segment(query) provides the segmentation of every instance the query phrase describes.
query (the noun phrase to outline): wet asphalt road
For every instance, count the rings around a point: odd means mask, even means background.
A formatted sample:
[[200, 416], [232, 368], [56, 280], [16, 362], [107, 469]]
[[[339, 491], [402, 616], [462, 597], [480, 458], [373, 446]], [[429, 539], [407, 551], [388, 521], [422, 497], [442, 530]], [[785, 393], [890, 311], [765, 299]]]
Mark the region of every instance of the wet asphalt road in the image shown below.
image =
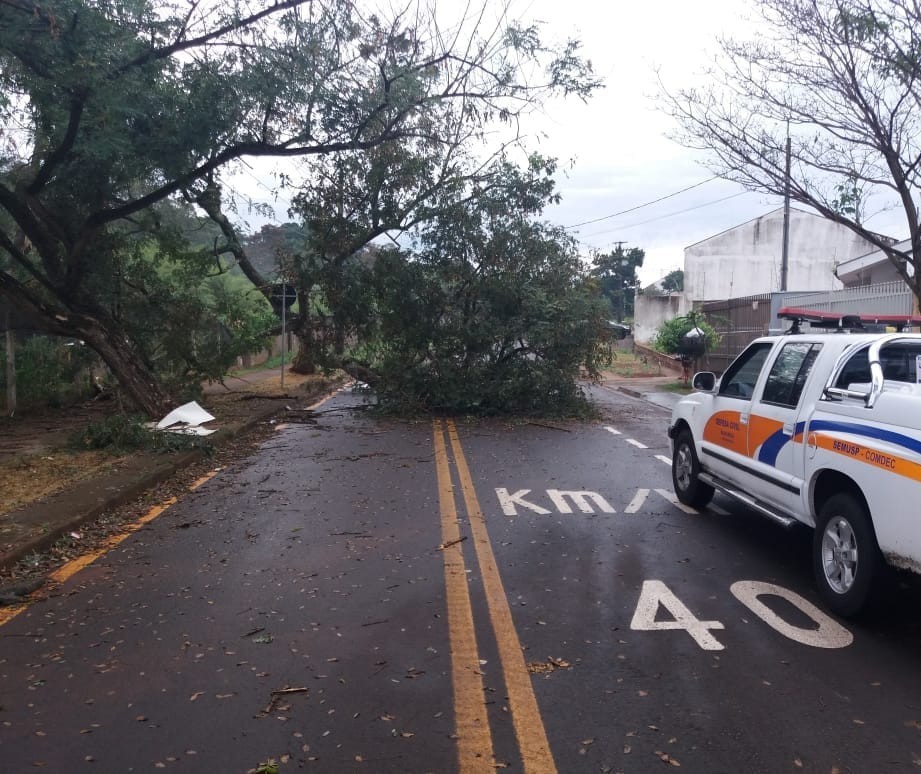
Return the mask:
[[281, 769], [326, 772], [609, 771], [770, 772], [905, 772], [921, 770], [921, 595], [914, 584], [896, 590], [891, 605], [864, 623], [836, 622], [815, 611], [807, 529], [787, 532], [719, 499], [705, 513], [689, 513], [672, 503], [665, 411], [632, 397], [596, 389], [605, 419], [585, 423], [401, 422], [373, 419], [360, 409], [363, 397], [344, 392], [323, 406], [313, 422], [282, 427], [253, 458], [211, 480], [0, 629], [0, 770], [245, 772], [272, 758]]

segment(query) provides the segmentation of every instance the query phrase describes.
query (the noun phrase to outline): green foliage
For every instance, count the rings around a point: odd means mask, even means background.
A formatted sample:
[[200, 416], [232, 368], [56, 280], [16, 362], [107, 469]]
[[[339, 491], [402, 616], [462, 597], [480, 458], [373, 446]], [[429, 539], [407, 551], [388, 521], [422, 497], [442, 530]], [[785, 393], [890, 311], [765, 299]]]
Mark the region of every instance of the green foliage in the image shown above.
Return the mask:
[[219, 378], [243, 355], [262, 350], [268, 342], [268, 332], [278, 323], [262, 293], [256, 292], [245, 278], [232, 272], [208, 250], [197, 250], [191, 246], [188, 234], [157, 230], [152, 239], [143, 234], [128, 242], [114, 261], [113, 276], [121, 282], [99, 285], [96, 292], [97, 300], [106, 304], [160, 380], [176, 392], [195, 388], [203, 380]]
[[862, 189], [864, 187], [855, 175], [849, 175], [845, 181], [835, 185], [836, 198], [832, 200], [831, 205], [834, 210], [844, 216], [852, 219], [858, 224], [862, 223], [863, 217], [864, 196]]
[[667, 293], [680, 292], [684, 291], [684, 272], [680, 268], [672, 271], [663, 278], [661, 282], [662, 289]]
[[[17, 340], [15, 347], [17, 402], [21, 407], [66, 406], [87, 397], [91, 393], [90, 368], [96, 361], [94, 354], [79, 342], [43, 336], [33, 336]], [[6, 347], [0, 347], [0, 391], [6, 393]]]
[[611, 312], [618, 322], [633, 318], [636, 291], [639, 287], [637, 271], [643, 264], [645, 253], [642, 249], [636, 247], [625, 250], [622, 244], [618, 244], [615, 250], [605, 254], [596, 254], [593, 258], [592, 276], [596, 277], [600, 283], [602, 294], [609, 300]]
[[497, 167], [493, 186], [474, 201], [459, 202], [447, 207], [419, 232], [414, 254], [383, 250], [373, 268], [373, 284], [379, 328], [371, 346], [372, 366], [381, 379], [375, 388], [384, 407], [394, 410], [412, 412], [422, 410], [480, 414], [530, 414], [561, 415], [583, 413], [587, 407], [577, 381], [581, 373], [594, 378], [608, 353], [604, 345], [607, 307], [594, 282], [584, 276], [574, 242], [562, 230], [535, 220], [545, 203], [555, 197], [551, 162], [535, 156], [524, 171], [504, 162]]
[[150, 428], [143, 417], [120, 414], [116, 414], [89, 425], [82, 431], [74, 435], [71, 440], [71, 446], [81, 449], [103, 450], [116, 454], [121, 454], [133, 451], [147, 451], [157, 453], [171, 453], [200, 448], [211, 451], [211, 443], [201, 437], [154, 430]]
[[702, 314], [696, 311], [691, 311], [687, 315], [674, 318], [663, 323], [658, 329], [652, 345], [657, 351], [669, 354], [676, 354], [679, 350], [682, 337], [693, 328], [697, 327], [704, 331], [706, 340], [707, 350], [711, 350], [719, 343], [720, 337], [716, 330], [705, 320]]
[[[227, 331], [235, 341], [249, 341], [259, 325], [239, 321], [240, 301], [214, 297], [215, 308], [198, 315], [193, 298], [200, 285], [172, 283], [143, 262], [145, 250], [176, 224], [154, 213], [155, 206], [177, 196], [204, 206], [205, 197], [220, 187], [220, 177], [247, 156], [314, 157], [351, 150], [364, 152], [391, 141], [411, 138], [435, 146], [448, 137], [475, 141], [496, 118], [512, 121], [554, 94], [590, 95], [600, 84], [574, 41], [548, 47], [536, 33], [504, 35], [505, 21], [494, 26], [487, 8], [467, 9], [449, 21], [434, 4], [359, 14], [348, 0], [314, 3], [309, 0], [237, 0], [231, 3], [166, 3], [155, 0], [48, 0], [44, 2], [0, 2], [0, 268], [2, 294], [13, 297], [50, 331], [82, 338], [105, 358], [128, 395], [152, 415], [169, 400], [156, 377], [165, 372], [182, 380], [213, 372], [212, 352], [229, 357]], [[201, 278], [220, 256], [239, 248], [222, 228], [210, 249], [185, 257]], [[446, 134], [441, 119], [452, 115], [458, 119]], [[279, 186], [290, 185], [289, 177], [279, 175]]]

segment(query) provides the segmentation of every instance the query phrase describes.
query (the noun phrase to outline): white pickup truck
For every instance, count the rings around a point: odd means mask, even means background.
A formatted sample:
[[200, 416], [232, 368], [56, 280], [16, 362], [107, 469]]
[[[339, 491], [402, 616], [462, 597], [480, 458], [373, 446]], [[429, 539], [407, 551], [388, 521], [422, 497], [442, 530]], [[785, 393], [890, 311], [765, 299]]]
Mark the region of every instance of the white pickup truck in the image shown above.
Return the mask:
[[703, 509], [717, 490], [787, 527], [799, 522], [814, 528], [813, 566], [820, 593], [830, 610], [847, 617], [863, 611], [879, 588], [888, 564], [921, 573], [921, 334], [871, 334], [825, 333], [758, 338], [742, 352], [719, 379], [711, 372], [700, 372], [693, 378], [694, 393], [681, 399], [673, 411], [668, 433], [672, 440], [674, 489], [682, 503]]

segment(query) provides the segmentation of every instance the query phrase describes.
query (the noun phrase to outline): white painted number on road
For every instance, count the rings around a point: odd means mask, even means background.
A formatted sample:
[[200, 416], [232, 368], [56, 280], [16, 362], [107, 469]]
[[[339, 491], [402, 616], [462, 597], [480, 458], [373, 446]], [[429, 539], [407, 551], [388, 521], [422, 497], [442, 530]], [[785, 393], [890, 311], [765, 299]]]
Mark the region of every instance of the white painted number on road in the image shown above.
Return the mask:
[[[794, 592], [773, 584], [754, 581], [740, 581], [733, 584], [730, 588], [731, 593], [757, 616], [778, 632], [797, 642], [819, 648], [835, 649], [849, 646], [853, 641], [853, 634], [809, 602]], [[765, 595], [773, 595], [785, 599], [796, 607], [817, 624], [817, 628], [805, 628], [791, 624], [780, 617], [758, 598]]]
[[496, 493], [504, 514], [509, 516], [513, 516], [517, 515], [516, 505], [529, 509], [540, 515], [545, 515], [552, 512], [540, 506], [525, 500], [524, 496], [530, 493], [531, 489], [522, 489], [517, 491], [513, 494], [509, 494], [508, 490], [504, 488], [496, 488]]
[[579, 510], [584, 513], [596, 513], [589, 500], [592, 499], [600, 512], [612, 514], [616, 512], [602, 496], [594, 492], [586, 491], [565, 491], [550, 489], [547, 494], [561, 514], [573, 512], [566, 498], [570, 498]]
[[[668, 630], [685, 630], [703, 650], [723, 650], [724, 646], [710, 633], [711, 629], [724, 629], [724, 625], [718, 621], [700, 621], [691, 612], [661, 580], [645, 580], [643, 585], [634, 615], [630, 625], [631, 630], [645, 631]], [[657, 621], [656, 616], [661, 605], [674, 617], [672, 621]]]

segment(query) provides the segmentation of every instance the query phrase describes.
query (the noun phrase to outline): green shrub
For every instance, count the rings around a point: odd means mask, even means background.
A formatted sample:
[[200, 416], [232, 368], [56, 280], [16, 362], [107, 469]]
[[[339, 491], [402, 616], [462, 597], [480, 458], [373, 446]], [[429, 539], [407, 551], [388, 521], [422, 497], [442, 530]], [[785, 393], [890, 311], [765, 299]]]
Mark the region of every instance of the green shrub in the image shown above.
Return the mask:
[[697, 327], [704, 331], [707, 351], [711, 351], [719, 342], [720, 337], [716, 330], [706, 321], [701, 313], [693, 311], [686, 315], [667, 320], [659, 327], [652, 343], [655, 350], [668, 354], [674, 354], [678, 353], [682, 338], [692, 328]]
[[184, 451], [194, 448], [202, 448], [210, 452], [211, 444], [201, 437], [151, 430], [144, 417], [116, 414], [91, 424], [72, 438], [72, 445], [82, 449], [103, 450], [115, 453], [124, 453], [132, 451], [149, 451], [157, 453], [168, 453]]
[[[91, 394], [90, 367], [97, 357], [80, 343], [72, 340], [42, 336], [32, 336], [17, 338], [15, 354], [17, 403], [22, 407], [59, 406], [71, 405]], [[7, 352], [5, 347], [0, 347], [0, 391], [6, 392], [6, 366]]]

